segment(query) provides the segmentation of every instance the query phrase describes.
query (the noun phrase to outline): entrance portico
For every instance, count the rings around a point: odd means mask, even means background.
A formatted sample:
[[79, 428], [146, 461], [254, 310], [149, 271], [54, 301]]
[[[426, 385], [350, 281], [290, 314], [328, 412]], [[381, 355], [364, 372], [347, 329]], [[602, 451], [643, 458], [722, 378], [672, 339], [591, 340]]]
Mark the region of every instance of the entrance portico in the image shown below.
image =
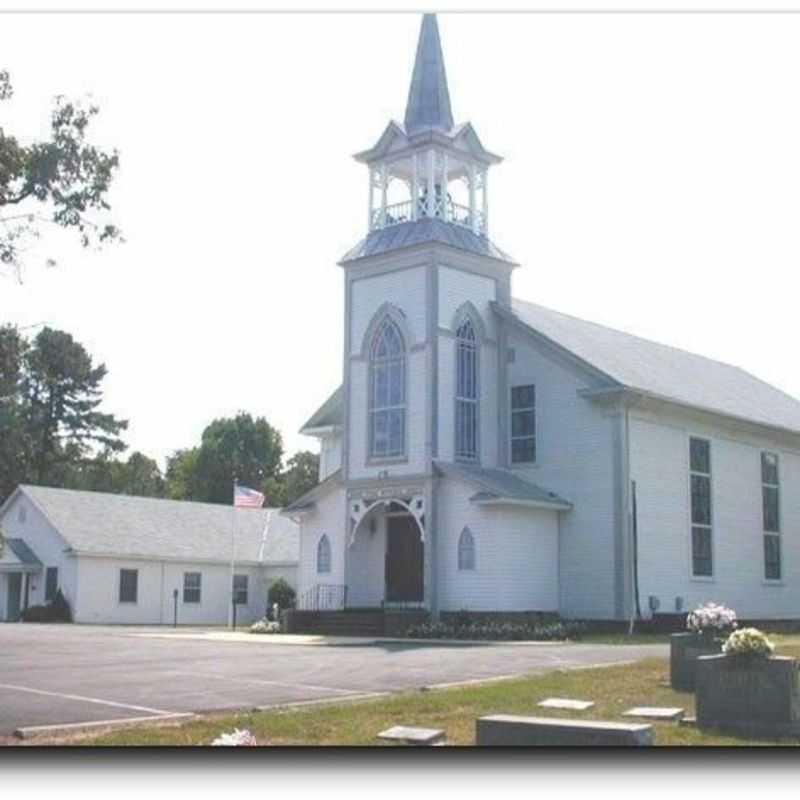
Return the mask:
[[380, 608], [429, 608], [430, 573], [426, 551], [425, 496], [423, 487], [379, 488], [351, 489], [348, 494], [349, 535], [347, 539], [345, 561], [345, 580], [348, 587], [347, 604], [351, 607]]
[[4, 540], [0, 558], [0, 621], [17, 622], [29, 604], [32, 577], [42, 572], [42, 564], [30, 548], [21, 539], [9, 538]]

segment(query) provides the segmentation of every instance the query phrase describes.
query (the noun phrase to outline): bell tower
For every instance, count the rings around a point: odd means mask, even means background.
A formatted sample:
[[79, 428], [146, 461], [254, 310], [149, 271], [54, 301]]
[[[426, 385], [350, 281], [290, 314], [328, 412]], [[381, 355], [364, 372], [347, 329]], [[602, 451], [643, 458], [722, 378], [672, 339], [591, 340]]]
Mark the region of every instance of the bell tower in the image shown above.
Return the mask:
[[375, 146], [355, 156], [356, 160], [368, 166], [368, 231], [376, 231], [411, 222], [433, 219], [460, 227], [480, 237], [487, 237], [489, 209], [488, 194], [488, 171], [491, 166], [500, 162], [501, 158], [485, 150], [470, 123], [454, 125], [446, 73], [437, 22], [435, 14], [425, 14], [423, 18], [403, 124], [391, 121]]
[[374, 146], [355, 155], [356, 161], [367, 166], [368, 188], [366, 235], [339, 263], [345, 272], [345, 353], [344, 357], [342, 467], [346, 483], [371, 481], [386, 488], [391, 482], [435, 474], [435, 461], [465, 461], [476, 465], [497, 466], [501, 459], [498, 431], [506, 424], [498, 388], [505, 377], [504, 359], [497, 357], [504, 343], [491, 304], [510, 305], [510, 281], [515, 262], [489, 239], [489, 170], [503, 160], [485, 148], [470, 122], [455, 124], [436, 15], [423, 15], [403, 122], [391, 120]]

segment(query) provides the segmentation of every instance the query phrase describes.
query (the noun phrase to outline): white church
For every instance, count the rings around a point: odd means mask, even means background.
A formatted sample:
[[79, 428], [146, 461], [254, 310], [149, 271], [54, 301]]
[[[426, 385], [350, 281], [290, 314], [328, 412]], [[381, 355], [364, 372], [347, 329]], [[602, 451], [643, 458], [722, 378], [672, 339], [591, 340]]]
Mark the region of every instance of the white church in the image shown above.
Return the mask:
[[706, 600], [724, 602], [746, 619], [800, 619], [800, 402], [739, 368], [569, 316], [512, 296], [512, 275], [519, 264], [490, 240], [489, 171], [502, 158], [486, 149], [471, 124], [454, 122], [436, 16], [424, 15], [403, 123], [391, 121], [373, 147], [354, 156], [367, 167], [370, 199], [367, 236], [342, 258], [345, 312], [343, 383], [301, 429], [321, 444], [320, 484], [284, 511], [300, 523], [299, 604], [304, 609], [417, 609], [435, 616], [464, 609], [510, 617], [520, 613], [553, 612], [564, 617], [610, 621], [682, 612]]

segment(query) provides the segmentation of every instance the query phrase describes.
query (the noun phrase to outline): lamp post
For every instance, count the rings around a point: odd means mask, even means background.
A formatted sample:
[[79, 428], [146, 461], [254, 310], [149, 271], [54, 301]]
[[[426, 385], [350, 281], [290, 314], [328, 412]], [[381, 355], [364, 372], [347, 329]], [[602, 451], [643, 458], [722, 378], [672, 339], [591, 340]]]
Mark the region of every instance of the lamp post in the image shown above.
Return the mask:
[[172, 594], [173, 598], [174, 610], [174, 616], [173, 627], [177, 628], [178, 598], [179, 592], [177, 588], [174, 588]]

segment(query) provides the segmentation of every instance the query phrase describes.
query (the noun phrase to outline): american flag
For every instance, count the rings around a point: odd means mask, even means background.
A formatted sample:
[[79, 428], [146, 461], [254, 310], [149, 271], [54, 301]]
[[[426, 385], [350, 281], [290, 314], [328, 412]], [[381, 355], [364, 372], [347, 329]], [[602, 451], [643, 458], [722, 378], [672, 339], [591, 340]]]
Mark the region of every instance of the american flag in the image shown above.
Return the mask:
[[265, 500], [264, 494], [247, 487], [236, 484], [234, 488], [234, 506], [248, 508], [261, 508]]

